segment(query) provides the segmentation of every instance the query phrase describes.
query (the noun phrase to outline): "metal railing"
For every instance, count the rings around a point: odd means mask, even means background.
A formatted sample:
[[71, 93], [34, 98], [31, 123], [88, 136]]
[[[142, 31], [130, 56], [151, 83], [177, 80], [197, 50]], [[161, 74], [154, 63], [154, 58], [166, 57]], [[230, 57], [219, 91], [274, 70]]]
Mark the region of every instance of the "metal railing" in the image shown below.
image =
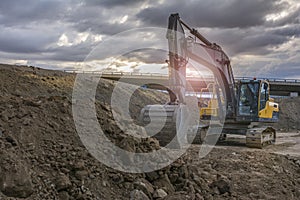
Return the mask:
[[92, 71], [87, 71], [71, 70], [64, 70], [64, 72], [71, 73], [91, 74], [109, 75], [116, 76], [122, 76], [126, 75], [131, 76], [150, 76], [161, 77], [165, 77], [169, 76], [167, 74], [153, 73], [147, 73], [131, 72], [108, 72]]
[[[276, 78], [266, 78], [258, 77], [255, 79], [260, 80], [268, 80], [270, 82], [277, 82], [284, 83], [282, 82], [291, 83], [300, 83], [300, 79], [292, 79]], [[235, 79], [240, 80], [254, 79], [252, 78], [254, 77], [235, 77]]]
[[[108, 72], [94, 71], [90, 71], [70, 70], [64, 70], [64, 72], [71, 73], [80, 74], [78, 73], [85, 74], [98, 74], [104, 76], [125, 76], [152, 77], [162, 77], [164, 78], [169, 76], [167, 74], [155, 73], [149, 73], [129, 72]], [[292, 79], [276, 78], [256, 77], [255, 78], [255, 79], [260, 80], [268, 80], [269, 82], [288, 83], [300, 83], [300, 79]], [[187, 78], [200, 78], [213, 79], [213, 76], [194, 76], [188, 75]], [[236, 80], [243, 80], [254, 79], [254, 77], [235, 77]]]

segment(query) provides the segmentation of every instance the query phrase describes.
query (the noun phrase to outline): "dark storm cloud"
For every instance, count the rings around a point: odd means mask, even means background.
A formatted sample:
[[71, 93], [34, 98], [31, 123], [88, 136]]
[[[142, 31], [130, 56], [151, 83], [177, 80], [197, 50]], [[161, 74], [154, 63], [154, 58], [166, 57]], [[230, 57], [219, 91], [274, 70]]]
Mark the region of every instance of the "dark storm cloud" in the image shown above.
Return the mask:
[[274, 30], [272, 32], [277, 35], [286, 36], [293, 37], [293, 36], [295, 37], [299, 37], [300, 35], [300, 24], [296, 24], [298, 25], [294, 25], [285, 27], [281, 27]]
[[246, 53], [246, 54], [259, 55], [264, 55], [270, 53], [271, 53], [269, 48], [271, 47], [275, 47], [289, 41], [289, 37], [273, 34], [270, 32], [266, 32], [264, 33], [257, 33], [249, 36], [247, 34], [236, 41], [236, 43], [225, 45], [230, 49], [232, 54], [234, 55]]
[[[49, 65], [53, 62], [58, 62], [62, 64], [62, 66], [64, 62], [80, 62], [84, 61], [84, 60], [91, 50], [90, 46], [87, 47], [82, 45], [75, 45], [77, 46], [63, 47], [55, 48], [51, 49], [32, 51], [31, 52], [25, 51], [17, 53], [13, 52], [8, 52], [6, 51], [4, 52], [0, 50], [0, 57], [8, 59], [26, 60], [30, 61], [30, 63], [36, 62], [37, 63], [40, 61], [49, 61]], [[39, 52], [43, 52], [42, 54]]]
[[96, 34], [112, 35], [134, 28], [134, 26], [129, 24], [110, 23], [103, 21], [105, 22], [98, 22], [100, 21], [96, 19], [93, 19], [89, 20], [85, 20], [78, 23], [72, 25], [73, 28], [80, 32], [84, 32], [88, 31], [93, 33]]
[[286, 16], [282, 17], [281, 19], [275, 20], [276, 21], [271, 20], [265, 23], [266, 26], [273, 27], [277, 27], [286, 25], [290, 24], [295, 25], [300, 24], [300, 7], [294, 10], [290, 10], [293, 8], [293, 5], [288, 5], [290, 6], [285, 5], [285, 10], [288, 11]]
[[76, 45], [68, 47], [61, 47], [53, 49], [49, 49], [48, 52], [49, 53], [45, 56], [47, 60], [65, 61], [80, 62], [84, 61], [84, 60], [89, 53], [92, 49], [92, 47], [90, 46], [79, 44], [80, 45]]
[[291, 62], [287, 62], [283, 63], [272, 66], [272, 70], [267, 72], [266, 75], [267, 77], [271, 77], [275, 78], [280, 77], [285, 78], [289, 78], [294, 79], [292, 78], [299, 79], [300, 79], [300, 75], [299, 73], [300, 69], [300, 65], [299, 63]]
[[48, 45], [52, 43], [57, 41], [59, 37], [59, 32], [48, 31], [48, 35], [42, 30], [14, 29], [10, 28], [0, 27], [1, 28], [0, 37], [0, 49], [1, 51], [17, 53], [37, 53], [42, 52], [46, 50]]
[[68, 6], [69, 8], [68, 0], [65, 1], [61, 0], [42, 1], [30, 0], [23, 1], [11, 0], [0, 0], [0, 24], [7, 26], [13, 26], [18, 25], [25, 26], [31, 23], [37, 23], [43, 21], [53, 21], [62, 19], [67, 12]]
[[268, 54], [272, 52], [272, 48], [277, 47], [291, 40], [291, 38], [300, 36], [300, 25], [293, 24], [285, 26], [272, 28], [268, 28], [261, 26], [246, 28], [242, 29], [238, 28], [230, 28], [226, 29], [218, 28], [204, 28], [199, 30], [202, 34], [212, 42], [219, 44], [228, 54], [231, 57], [235, 56], [239, 54], [264, 55]]
[[168, 54], [166, 51], [157, 49], [143, 49], [139, 50], [133, 51], [127, 54], [122, 56], [122, 59], [127, 60], [132, 62], [137, 61], [141, 61], [145, 63], [151, 64], [152, 63], [160, 64], [165, 63], [165, 62], [167, 58]]
[[87, 0], [85, 1], [86, 5], [95, 6], [102, 6], [110, 8], [113, 7], [131, 6], [135, 6], [145, 2], [147, 0]]
[[235, 46], [231, 46], [232, 50], [235, 55], [245, 53], [255, 55], [265, 55], [269, 53], [271, 53], [270, 47], [275, 47], [288, 41], [288, 38], [274, 35], [270, 36], [271, 35], [261, 35], [263, 36], [259, 36], [246, 38], [237, 45]]
[[279, 0], [246, 0], [242, 1], [238, 0], [220, 1], [196, 1], [190, 0], [188, 1], [167, 1], [169, 2], [162, 5], [158, 5], [155, 7], [150, 7], [141, 11], [137, 16], [141, 20], [151, 25], [160, 26], [165, 26], [167, 17], [171, 13], [177, 12], [180, 13], [184, 20], [196, 27], [224, 27], [228, 28], [237, 27], [243, 28], [244, 27], [256, 26], [264, 24], [266, 15], [284, 9], [286, 5], [278, 4]]
[[[85, 32], [87, 31], [95, 34], [110, 35], [114, 34], [136, 27], [136, 19], [133, 19], [131, 13], [137, 8], [130, 6], [132, 7], [118, 7], [110, 8], [103, 6], [101, 1], [94, 2], [95, 5], [93, 5], [93, 2], [87, 1], [87, 3], [81, 5], [74, 8], [67, 13], [64, 17], [64, 21], [69, 24], [71, 28], [76, 30], [79, 32]], [[129, 19], [125, 22], [121, 23], [121, 18], [127, 15]]]
[[[73, 12], [80, 2], [76, 0], [71, 2], [67, 0], [37, 1], [33, 0], [24, 1], [2, 0], [0, 3], [0, 19], [1, 27], [0, 38], [0, 51], [10, 53], [19, 59], [21, 58], [25, 60], [29, 59], [65, 61], [82, 61], [93, 45], [89, 44], [79, 44], [77, 45], [60, 47], [56, 45], [61, 35], [66, 32], [73, 31], [67, 19], [76, 16]], [[37, 56], [41, 54], [44, 56]]]

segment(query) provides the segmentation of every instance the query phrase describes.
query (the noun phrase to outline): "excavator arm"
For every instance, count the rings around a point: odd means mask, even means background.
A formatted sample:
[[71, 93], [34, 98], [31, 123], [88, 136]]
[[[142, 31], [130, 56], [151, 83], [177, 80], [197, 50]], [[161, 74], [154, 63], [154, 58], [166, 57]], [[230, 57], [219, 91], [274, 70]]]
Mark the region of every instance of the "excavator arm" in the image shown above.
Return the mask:
[[[223, 86], [226, 99], [226, 118], [234, 118], [236, 115], [236, 109], [235, 86], [235, 82], [229, 58], [219, 45], [212, 43], [208, 40], [195, 29], [191, 28], [184, 22], [180, 18], [178, 14], [170, 14], [167, 37], [169, 46], [169, 72], [170, 88], [174, 94], [170, 96], [171, 102], [176, 99], [183, 103], [184, 99], [186, 70], [187, 59], [191, 59], [211, 70], [219, 82]], [[209, 56], [210, 60], [206, 59], [196, 51], [200, 48], [204, 49]], [[184, 28], [186, 28], [195, 39], [193, 40], [188, 40], [185, 34]], [[181, 77], [181, 80], [178, 76], [178, 73]]]
[[168, 30], [166, 36], [168, 40], [169, 50], [169, 84], [170, 88], [169, 92], [170, 98], [170, 104], [185, 103], [186, 76], [186, 67], [187, 63], [186, 54], [186, 40], [183, 28], [180, 23], [178, 14], [174, 14], [169, 17]]

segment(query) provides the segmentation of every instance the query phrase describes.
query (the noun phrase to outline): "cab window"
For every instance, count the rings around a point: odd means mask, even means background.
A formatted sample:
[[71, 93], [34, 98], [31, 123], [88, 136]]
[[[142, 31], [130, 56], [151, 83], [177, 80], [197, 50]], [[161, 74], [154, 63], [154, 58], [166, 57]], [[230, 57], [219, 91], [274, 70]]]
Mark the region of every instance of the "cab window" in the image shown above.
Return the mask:
[[258, 103], [258, 91], [260, 86], [259, 83], [255, 82], [257, 83], [245, 83], [241, 84], [240, 88], [239, 99], [239, 115], [249, 116], [252, 115], [256, 115], [257, 111]]
[[260, 92], [260, 110], [264, 109], [269, 98], [269, 85], [267, 83], [263, 82], [262, 81]]

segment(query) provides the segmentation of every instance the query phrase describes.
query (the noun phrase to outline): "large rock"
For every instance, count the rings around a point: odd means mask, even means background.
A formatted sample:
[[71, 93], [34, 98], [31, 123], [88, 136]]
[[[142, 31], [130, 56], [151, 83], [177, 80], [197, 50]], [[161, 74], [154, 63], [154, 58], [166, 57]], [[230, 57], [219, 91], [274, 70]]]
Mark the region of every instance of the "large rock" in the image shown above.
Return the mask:
[[194, 199], [196, 198], [192, 195], [188, 194], [185, 192], [176, 192], [176, 193], [169, 195], [163, 199], [166, 200], [187, 200]]
[[189, 175], [188, 171], [187, 166], [183, 165], [180, 167], [179, 166], [178, 173], [179, 171], [179, 176], [185, 179], [188, 179], [189, 177]]
[[154, 192], [153, 197], [154, 199], [163, 198], [167, 196], [168, 194], [162, 189], [158, 189]]
[[151, 172], [146, 173], [146, 176], [148, 180], [152, 182], [153, 181], [158, 179], [159, 178], [159, 174], [155, 171]]
[[82, 181], [86, 178], [87, 178], [89, 173], [88, 172], [87, 170], [80, 170], [82, 171], [77, 171], [75, 172], [75, 176], [78, 180]]
[[169, 194], [171, 194], [175, 192], [175, 188], [174, 187], [171, 183], [169, 179], [167, 174], [164, 174], [162, 177], [154, 182], [154, 185], [158, 187], [158, 188], [162, 188]]
[[231, 188], [229, 180], [225, 177], [223, 177], [219, 176], [216, 181], [214, 181], [211, 185], [211, 187], [216, 188], [217, 188], [220, 194], [229, 193], [231, 193]]
[[136, 190], [133, 190], [130, 194], [130, 200], [150, 200], [146, 194], [145, 194], [140, 190], [134, 189]]
[[135, 189], [141, 190], [142, 191], [147, 195], [150, 197], [151, 197], [154, 191], [153, 187], [150, 182], [149, 182], [145, 179], [143, 178], [142, 178], [138, 179], [138, 180], [134, 182], [134, 185]]
[[70, 180], [69, 177], [64, 174], [61, 174], [56, 178], [55, 183], [57, 191], [61, 191], [66, 190], [72, 186], [70, 185], [72, 185]]
[[58, 199], [61, 200], [69, 200], [70, 198], [69, 194], [67, 193], [69, 192], [63, 191], [58, 194]]
[[30, 196], [33, 192], [33, 186], [30, 175], [27, 169], [20, 163], [15, 163], [11, 165], [10, 164], [10, 168], [0, 168], [0, 191], [8, 197], [22, 198], [26, 198]]

